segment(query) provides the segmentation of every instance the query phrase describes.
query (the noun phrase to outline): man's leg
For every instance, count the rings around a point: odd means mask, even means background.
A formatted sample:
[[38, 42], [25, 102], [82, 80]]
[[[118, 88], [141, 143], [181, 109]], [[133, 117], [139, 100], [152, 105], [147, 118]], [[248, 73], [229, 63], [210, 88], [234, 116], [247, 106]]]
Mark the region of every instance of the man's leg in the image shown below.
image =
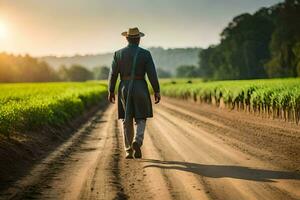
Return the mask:
[[131, 119], [127, 120], [128, 121], [123, 120], [123, 133], [124, 143], [126, 154], [126, 158], [132, 158], [133, 151], [132, 147], [132, 143], [134, 134], [133, 119], [134, 118], [129, 118]]
[[140, 158], [142, 157], [142, 153], [140, 147], [142, 146], [144, 138], [144, 134], [146, 123], [146, 119], [136, 119], [136, 133], [134, 139], [134, 141], [132, 145], [135, 152], [134, 153], [134, 157], [136, 158]]
[[142, 146], [144, 138], [144, 133], [146, 125], [146, 119], [136, 119], [136, 133], [134, 139], [135, 142], [136, 140], [140, 147], [141, 146]]

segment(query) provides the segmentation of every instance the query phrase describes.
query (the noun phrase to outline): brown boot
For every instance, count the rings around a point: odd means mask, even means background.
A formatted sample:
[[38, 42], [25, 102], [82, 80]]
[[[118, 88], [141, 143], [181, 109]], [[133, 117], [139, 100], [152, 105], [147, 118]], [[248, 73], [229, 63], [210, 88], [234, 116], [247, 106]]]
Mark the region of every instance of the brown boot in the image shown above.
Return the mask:
[[140, 146], [137, 141], [135, 141], [132, 143], [132, 147], [134, 151], [134, 158], [139, 159], [137, 158], [142, 158], [142, 154]]

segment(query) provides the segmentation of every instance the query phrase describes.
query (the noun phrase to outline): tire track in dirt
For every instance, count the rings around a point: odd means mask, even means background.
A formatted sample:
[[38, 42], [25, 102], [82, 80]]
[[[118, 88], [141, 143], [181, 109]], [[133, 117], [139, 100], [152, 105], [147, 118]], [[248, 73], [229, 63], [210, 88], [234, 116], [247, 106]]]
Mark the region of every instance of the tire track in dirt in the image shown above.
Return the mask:
[[43, 160], [32, 169], [28, 175], [18, 181], [13, 185], [5, 191], [0, 194], [0, 199], [35, 199], [42, 194], [42, 190], [52, 188], [49, 185], [49, 180], [54, 179], [60, 179], [59, 177], [55, 177], [56, 172], [63, 168], [66, 163], [72, 161], [76, 162], [77, 161], [70, 158], [71, 153], [77, 149], [77, 146], [81, 144], [83, 140], [90, 136], [91, 130], [93, 130], [95, 125], [97, 124], [103, 115], [103, 111], [98, 111], [89, 121], [82, 125], [76, 133], [69, 139]]
[[180, 118], [190, 122], [194, 125], [206, 130], [221, 138], [240, 150], [269, 162], [273, 162], [276, 165], [280, 164], [280, 166], [290, 170], [300, 171], [300, 159], [299, 155], [300, 149], [300, 129], [297, 125], [284, 122], [280, 122], [251, 116], [244, 113], [226, 111], [209, 106], [190, 103], [186, 104], [177, 100], [168, 100], [160, 107], [169, 113], [176, 115]]
[[[212, 199], [231, 199], [234, 195], [234, 199], [267, 199], [277, 197], [274, 199], [295, 199], [288, 193], [297, 193], [297, 189], [290, 184], [290, 188], [275, 187], [270, 184], [263, 184], [266, 182], [272, 182], [271, 178], [280, 179], [290, 179], [297, 178], [297, 176], [289, 172], [279, 171], [275, 168], [254, 158], [239, 152], [217, 139], [198, 129], [175, 117], [170, 116], [169, 113], [159, 110], [159, 113], [157, 117], [164, 124], [170, 123], [170, 129], [173, 126], [171, 133], [174, 136], [166, 138], [177, 138], [175, 139], [169, 139], [168, 144], [172, 144], [173, 149], [172, 153], [177, 151], [183, 161], [177, 162], [168, 162], [175, 164], [183, 165], [183, 170], [186, 167], [191, 168], [186, 172], [191, 172], [197, 175], [196, 177], [201, 178], [200, 184], [204, 184], [207, 188], [211, 188], [207, 191]], [[217, 178], [222, 179], [227, 176], [234, 179], [232, 180], [224, 180], [212, 181], [211, 178]], [[255, 167], [260, 165], [266, 168], [271, 170], [262, 170]], [[254, 184], [248, 184], [241, 180], [254, 181]], [[178, 124], [182, 124], [185, 129], [178, 127]], [[221, 187], [224, 191], [219, 191]], [[236, 191], [233, 196], [232, 191]], [[220, 165], [220, 163], [225, 163], [224, 165]], [[166, 157], [170, 157], [169, 153]], [[194, 160], [196, 162], [189, 163]], [[178, 155], [176, 159], [180, 158]], [[263, 191], [261, 187], [265, 188]], [[245, 164], [247, 166], [241, 166]]]
[[90, 199], [126, 199], [126, 195], [122, 191], [123, 189], [120, 183], [119, 170], [120, 148], [120, 144], [118, 139], [119, 135], [116, 117], [116, 107], [110, 106], [104, 111], [100, 111], [76, 133], [59, 149], [51, 154], [52, 155], [35, 168], [24, 180], [20, 180], [21, 184], [14, 186], [11, 191], [19, 190], [13, 195], [1, 195], [0, 199]]
[[116, 116], [116, 110], [114, 109], [109, 112], [109, 116], [107, 122], [107, 128], [102, 130], [102, 131], [106, 133], [106, 137], [108, 138], [107, 142], [101, 152], [99, 152], [95, 167], [91, 171], [88, 175], [83, 188], [81, 191], [80, 199], [127, 199], [127, 195], [123, 192], [124, 190], [121, 184], [120, 172], [119, 168], [121, 156], [120, 132], [117, 121]]
[[[41, 180], [36, 182], [22, 192], [21, 199], [115, 199], [119, 200], [128, 199], [138, 200], [154, 199], [163, 200], [210, 199], [216, 200], [231, 199], [256, 199], [289, 200], [300, 199], [300, 174], [295, 172], [298, 160], [293, 154], [281, 163], [280, 159], [285, 156], [287, 145], [298, 148], [298, 130], [292, 125], [274, 124], [266, 120], [251, 117], [250, 121], [243, 115], [234, 116], [227, 111], [221, 111], [211, 108], [194, 105], [179, 101], [165, 100], [159, 105], [155, 107], [154, 118], [147, 121], [144, 144], [142, 148], [143, 154], [143, 159], [125, 159], [121, 124], [117, 119], [115, 106], [109, 106], [102, 114], [97, 116], [81, 135], [84, 135], [71, 144], [69, 149], [58, 161], [50, 162]], [[273, 144], [263, 145], [268, 141], [256, 142], [258, 140], [270, 138], [270, 142], [281, 139]], [[288, 152], [295, 152], [295, 150], [288, 150]], [[280, 148], [275, 148], [278, 143]], [[256, 126], [256, 120], [260, 121]], [[223, 118], [226, 114], [230, 115]]]
[[[164, 131], [168, 131], [165, 123], [162, 128], [156, 121], [151, 121], [148, 125], [146, 133], [148, 137], [146, 137], [146, 142], [150, 144], [151, 151], [146, 149], [147, 155], [141, 162], [143, 163], [143, 168], [147, 170], [154, 170], [152, 169], [160, 170], [156, 173], [161, 173], [168, 188], [169, 193], [172, 198], [170, 199], [210, 199], [207, 192], [208, 190], [206, 186], [203, 182], [199, 184], [198, 180], [188, 174], [183, 173], [177, 170], [173, 170], [162, 167], [165, 165], [170, 167], [169, 159], [173, 158], [174, 161], [182, 160], [182, 154], [178, 152], [172, 147], [173, 143], [172, 138], [166, 138]], [[156, 116], [157, 120], [160, 120], [157, 114]], [[152, 167], [157, 165], [159, 168]], [[148, 146], [144, 148], [149, 148]]]
[[[271, 153], [263, 147], [259, 149], [255, 146], [244, 144], [245, 140], [238, 140], [244, 138], [231, 138], [230, 134], [240, 134], [240, 137], [247, 133], [244, 125], [238, 129], [230, 124], [224, 124], [208, 115], [200, 115], [187, 109], [183, 102], [179, 105], [166, 101], [155, 108], [155, 120], [148, 120], [143, 151], [145, 157], [134, 164], [137, 166], [129, 165], [129, 170], [134, 170], [138, 171], [145, 170], [146, 176], [142, 181], [148, 189], [141, 194], [152, 194], [151, 199], [260, 199], [299, 199], [300, 195], [298, 190], [300, 183], [300, 177], [298, 173], [282, 168], [280, 164], [275, 164], [265, 159], [260, 159], [260, 154], [268, 157], [272, 157]], [[140, 197], [130, 199], [147, 199], [142, 196], [134, 195], [130, 188], [125, 187], [126, 194], [130, 197]], [[257, 126], [257, 134], [252, 137], [258, 137], [265, 129]], [[260, 151], [259, 155], [249, 154], [250, 150]], [[230, 133], [225, 135], [227, 137], [220, 137], [223, 131]], [[238, 148], [232, 144], [241, 143]], [[178, 110], [169, 108], [175, 105]], [[288, 129], [286, 134], [290, 134]], [[225, 110], [222, 114], [226, 114]], [[291, 160], [288, 162], [295, 162]]]
[[[213, 128], [209, 129], [204, 129], [182, 118], [181, 113], [170, 113], [169, 110], [164, 109], [164, 102], [156, 111], [155, 115], [156, 117], [155, 122], [149, 124], [149, 134], [161, 149], [164, 159], [159, 161], [151, 161], [156, 164], [149, 165], [152, 167], [174, 170], [180, 170], [191, 173], [195, 178], [199, 180], [199, 185], [203, 187], [206, 191], [210, 199], [297, 199], [300, 195], [298, 191], [300, 175], [295, 173], [287, 171], [271, 163], [263, 161], [254, 156], [245, 153], [231, 146], [232, 141], [228, 142], [221, 139], [215, 133]], [[185, 197], [185, 199], [194, 199]], [[185, 109], [182, 104], [181, 108]], [[179, 199], [183, 199], [179, 195]], [[162, 167], [161, 165], [167, 165]]]

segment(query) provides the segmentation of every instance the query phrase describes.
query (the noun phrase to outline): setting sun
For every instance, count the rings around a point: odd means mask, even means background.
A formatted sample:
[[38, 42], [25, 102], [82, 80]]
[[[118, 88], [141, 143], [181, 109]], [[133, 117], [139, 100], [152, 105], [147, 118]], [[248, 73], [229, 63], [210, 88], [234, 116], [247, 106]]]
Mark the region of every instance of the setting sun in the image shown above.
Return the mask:
[[5, 24], [2, 22], [0, 22], [0, 39], [5, 39], [7, 37], [8, 33], [8, 32], [6, 24]]

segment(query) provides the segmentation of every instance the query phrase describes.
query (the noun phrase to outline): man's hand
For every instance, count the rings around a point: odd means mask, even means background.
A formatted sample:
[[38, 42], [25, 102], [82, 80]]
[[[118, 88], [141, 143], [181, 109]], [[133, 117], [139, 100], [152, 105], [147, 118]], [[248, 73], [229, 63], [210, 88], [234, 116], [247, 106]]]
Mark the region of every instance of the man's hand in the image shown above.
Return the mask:
[[158, 104], [160, 102], [161, 98], [160, 93], [155, 93], [154, 96], [155, 100], [155, 104]]
[[115, 102], [115, 94], [113, 93], [109, 93], [108, 98], [109, 102], [110, 102], [114, 104]]

